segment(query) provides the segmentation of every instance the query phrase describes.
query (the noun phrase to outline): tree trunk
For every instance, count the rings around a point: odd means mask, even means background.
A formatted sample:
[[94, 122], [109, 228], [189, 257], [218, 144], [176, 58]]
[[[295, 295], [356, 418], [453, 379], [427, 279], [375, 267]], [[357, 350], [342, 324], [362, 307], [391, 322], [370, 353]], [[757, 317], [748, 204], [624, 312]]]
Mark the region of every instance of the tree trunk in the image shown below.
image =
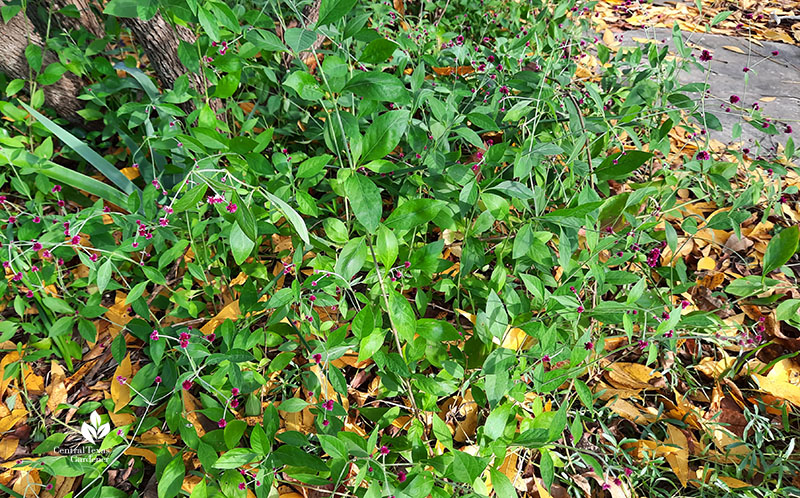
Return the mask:
[[[50, 23], [50, 33], [54, 33], [59, 31], [86, 30], [96, 37], [101, 38], [105, 36], [105, 31], [98, 18], [91, 9], [88, 0], [29, 0], [26, 11], [29, 19], [34, 25], [38, 33], [43, 34], [47, 33], [48, 10], [53, 13]], [[55, 14], [58, 10], [70, 5], [74, 5], [80, 13], [80, 17], [76, 19], [65, 15]]]
[[[179, 36], [184, 42], [192, 44], [196, 43], [196, 39], [193, 33], [186, 28], [178, 26], [177, 35], [161, 15], [157, 15], [147, 21], [135, 18], [127, 18], [122, 21], [129, 28], [149, 59], [162, 85], [168, 88], [173, 88], [175, 82], [179, 77], [188, 72], [178, 57]], [[189, 78], [192, 85], [199, 93], [204, 94], [207, 87], [207, 82], [202, 74], [189, 73]], [[223, 108], [220, 99], [210, 99], [208, 105], [216, 112]], [[190, 112], [195, 109], [192, 101], [188, 101], [180, 105], [185, 112]]]
[[[32, 76], [25, 54], [26, 47], [31, 44], [44, 48], [44, 43], [22, 10], [5, 24], [0, 21], [0, 70], [9, 77], [27, 80]], [[82, 107], [82, 102], [76, 98], [84, 84], [80, 78], [72, 73], [67, 71], [56, 83], [42, 87], [46, 104], [55, 109], [59, 115], [73, 123], [82, 123], [82, 119], [78, 112]], [[54, 53], [43, 48], [44, 54], [42, 69], [58, 60]], [[0, 6], [5, 3], [0, 0]]]

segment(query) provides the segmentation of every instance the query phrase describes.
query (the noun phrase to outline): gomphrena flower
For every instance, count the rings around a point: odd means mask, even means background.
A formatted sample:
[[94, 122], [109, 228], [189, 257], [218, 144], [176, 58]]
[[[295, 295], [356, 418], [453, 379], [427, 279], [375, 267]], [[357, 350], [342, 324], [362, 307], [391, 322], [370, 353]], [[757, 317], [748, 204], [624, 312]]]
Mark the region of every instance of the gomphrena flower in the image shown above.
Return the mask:
[[706, 62], [711, 61], [713, 58], [709, 51], [705, 49], [701, 51], [700, 59], [701, 61]]

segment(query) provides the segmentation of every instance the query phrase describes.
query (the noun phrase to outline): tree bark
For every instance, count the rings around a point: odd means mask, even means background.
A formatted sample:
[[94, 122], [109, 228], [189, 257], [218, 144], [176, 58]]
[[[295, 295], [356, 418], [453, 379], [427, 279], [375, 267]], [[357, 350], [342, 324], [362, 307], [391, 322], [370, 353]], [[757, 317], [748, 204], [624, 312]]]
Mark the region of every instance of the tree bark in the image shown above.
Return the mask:
[[[146, 21], [135, 18], [127, 18], [122, 21], [131, 31], [152, 64], [154, 70], [163, 86], [173, 89], [176, 79], [188, 72], [191, 84], [199, 93], [204, 94], [207, 87], [207, 83], [203, 75], [189, 72], [179, 59], [177, 52], [180, 40], [192, 44], [196, 43], [196, 39], [193, 33], [185, 27], [177, 26], [177, 35], [161, 15], [157, 15]], [[220, 99], [209, 99], [208, 104], [216, 113], [223, 109]], [[187, 113], [195, 109], [192, 101], [188, 101], [180, 106]]]
[[[42, 68], [58, 60], [54, 53], [45, 49], [42, 39], [26, 16], [23, 10], [3, 25], [0, 19], [0, 49], [0, 71], [12, 78], [27, 80], [32, 76], [25, 54], [25, 50], [28, 45], [33, 44], [43, 48], [44, 54]], [[81, 78], [68, 71], [55, 83], [42, 87], [47, 105], [51, 106], [62, 117], [73, 123], [82, 123], [83, 119], [78, 113], [82, 106], [82, 102], [76, 97], [84, 85]], [[0, 0], [0, 6], [5, 3]]]
[[[48, 10], [53, 13], [50, 25], [50, 33], [61, 31], [86, 30], [96, 37], [102, 39], [105, 35], [105, 31], [98, 18], [91, 9], [88, 0], [29, 0], [27, 7], [27, 15], [39, 34], [47, 33]], [[73, 4], [80, 12], [80, 17], [76, 19], [65, 15], [55, 14], [58, 10]]]

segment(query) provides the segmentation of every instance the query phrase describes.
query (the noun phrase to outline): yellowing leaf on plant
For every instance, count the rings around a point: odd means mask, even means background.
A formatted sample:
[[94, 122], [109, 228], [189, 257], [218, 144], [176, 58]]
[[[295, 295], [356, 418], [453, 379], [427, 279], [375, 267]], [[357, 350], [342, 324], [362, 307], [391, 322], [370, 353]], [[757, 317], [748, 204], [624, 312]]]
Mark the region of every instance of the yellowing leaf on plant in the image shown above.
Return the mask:
[[114, 372], [114, 376], [111, 382], [111, 397], [115, 405], [114, 411], [117, 412], [131, 401], [131, 392], [129, 384], [132, 377], [132, 367], [129, 352]]

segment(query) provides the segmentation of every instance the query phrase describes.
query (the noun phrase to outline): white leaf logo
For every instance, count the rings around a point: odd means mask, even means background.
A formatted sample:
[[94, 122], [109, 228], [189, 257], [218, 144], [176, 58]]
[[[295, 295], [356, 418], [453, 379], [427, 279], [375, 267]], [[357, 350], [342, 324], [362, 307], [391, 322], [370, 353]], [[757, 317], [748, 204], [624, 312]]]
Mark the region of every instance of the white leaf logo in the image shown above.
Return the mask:
[[105, 437], [110, 431], [110, 427], [109, 423], [101, 424], [101, 419], [95, 410], [91, 414], [89, 423], [84, 422], [81, 427], [80, 431], [86, 441], [93, 444]]

